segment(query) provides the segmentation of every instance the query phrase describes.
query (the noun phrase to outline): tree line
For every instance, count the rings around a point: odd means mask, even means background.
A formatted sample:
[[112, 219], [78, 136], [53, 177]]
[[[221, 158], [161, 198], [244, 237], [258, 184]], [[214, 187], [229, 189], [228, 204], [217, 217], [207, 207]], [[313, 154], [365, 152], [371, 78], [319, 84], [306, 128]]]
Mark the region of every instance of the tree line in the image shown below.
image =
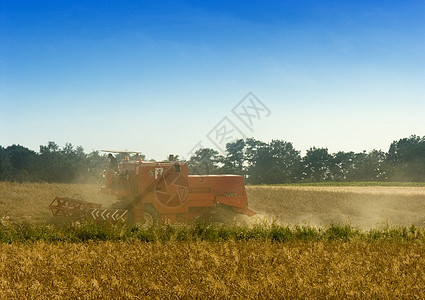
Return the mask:
[[294, 148], [293, 143], [280, 140], [273, 140], [267, 143], [251, 138], [241, 139], [226, 145], [226, 156], [221, 156], [216, 150], [208, 148], [198, 149], [188, 162], [192, 173], [203, 174], [237, 174], [244, 175], [247, 183], [256, 184], [271, 184], [332, 181], [339, 182], [368, 181], [402, 181], [421, 182], [425, 181], [425, 138], [413, 135], [391, 143], [388, 152], [377, 150], [358, 152], [345, 152], [329, 153], [328, 149], [311, 147], [303, 157], [300, 151]]
[[[225, 155], [220, 155], [216, 150], [209, 148], [198, 149], [187, 162], [190, 174], [236, 174], [245, 176], [247, 184], [273, 184], [334, 181], [339, 182], [366, 181], [402, 181], [421, 182], [425, 181], [425, 137], [412, 136], [392, 142], [387, 152], [377, 150], [358, 152], [345, 152], [329, 153], [328, 149], [312, 147], [306, 151], [305, 156], [290, 143], [282, 140], [273, 140], [268, 143], [251, 138], [237, 140], [227, 145]], [[13, 145], [5, 148], [0, 146], [0, 181], [37, 182], [99, 182], [103, 170], [108, 168], [108, 156], [95, 151], [86, 154], [81, 146], [75, 147], [68, 142], [62, 149], [53, 141], [44, 146], [40, 146], [39, 153], [19, 145]], [[125, 158], [118, 156], [119, 160]]]
[[29, 182], [56, 182], [60, 183], [83, 182], [98, 182], [103, 169], [107, 166], [108, 162], [106, 155], [100, 155], [98, 151], [94, 151], [88, 154], [86, 154], [81, 146], [75, 147], [70, 143], [66, 143], [62, 149], [55, 142], [49, 142], [44, 146], [40, 146], [40, 150], [38, 153], [20, 145], [13, 145], [5, 148], [0, 145], [0, 181], [6, 181]]

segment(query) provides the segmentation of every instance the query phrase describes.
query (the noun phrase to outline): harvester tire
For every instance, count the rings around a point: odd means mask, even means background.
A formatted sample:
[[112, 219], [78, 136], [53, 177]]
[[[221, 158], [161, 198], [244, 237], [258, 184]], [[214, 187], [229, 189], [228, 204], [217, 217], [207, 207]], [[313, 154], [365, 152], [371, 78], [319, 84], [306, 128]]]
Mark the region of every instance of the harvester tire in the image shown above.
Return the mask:
[[147, 229], [152, 226], [157, 225], [158, 221], [158, 215], [156, 211], [153, 207], [149, 205], [145, 205], [144, 210], [144, 222], [142, 223], [138, 223], [137, 225], [144, 229]]

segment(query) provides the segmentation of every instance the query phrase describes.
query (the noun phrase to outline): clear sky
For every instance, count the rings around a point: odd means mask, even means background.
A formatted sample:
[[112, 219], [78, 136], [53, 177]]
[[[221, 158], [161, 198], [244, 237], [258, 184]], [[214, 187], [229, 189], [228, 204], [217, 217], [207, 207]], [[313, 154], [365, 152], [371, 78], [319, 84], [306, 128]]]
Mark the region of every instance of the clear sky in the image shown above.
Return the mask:
[[[419, 1], [105, 1], [24, 1], [0, 0], [0, 146], [20, 144], [37, 151], [50, 140], [62, 146], [67, 142], [83, 146], [87, 152], [108, 148], [142, 151], [148, 158], [163, 159], [171, 152], [184, 157], [200, 142], [205, 147], [220, 148], [224, 141], [241, 136], [253, 137], [263, 141], [281, 139], [292, 142], [297, 149], [304, 151], [310, 147], [327, 147], [330, 152], [381, 149], [386, 151], [392, 141], [414, 134], [425, 136], [425, 1]], [[249, 96], [241, 102], [250, 91], [257, 97]]]

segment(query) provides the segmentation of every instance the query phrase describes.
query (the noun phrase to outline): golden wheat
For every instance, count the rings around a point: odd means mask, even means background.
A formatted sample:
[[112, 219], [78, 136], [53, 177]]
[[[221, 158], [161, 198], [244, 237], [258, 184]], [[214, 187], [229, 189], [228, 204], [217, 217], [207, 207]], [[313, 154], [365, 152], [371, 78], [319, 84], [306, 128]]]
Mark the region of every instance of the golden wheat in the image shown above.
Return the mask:
[[286, 244], [250, 241], [217, 243], [200, 242], [194, 243], [110, 243], [62, 244], [0, 245], [0, 299], [32, 299], [36, 298], [51, 299], [110, 299], [125, 298], [130, 299], [155, 298], [159, 299], [182, 298], [308, 298], [312, 299], [349, 297], [356, 298], [396, 298], [423, 299], [425, 295], [425, 245], [357, 242], [313, 243], [298, 242]]

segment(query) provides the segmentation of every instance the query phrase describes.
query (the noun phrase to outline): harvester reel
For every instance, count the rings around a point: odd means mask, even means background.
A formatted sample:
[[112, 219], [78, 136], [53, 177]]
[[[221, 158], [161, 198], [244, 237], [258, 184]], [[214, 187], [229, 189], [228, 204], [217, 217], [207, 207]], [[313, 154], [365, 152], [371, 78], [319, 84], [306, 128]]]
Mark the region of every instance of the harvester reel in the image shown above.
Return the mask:
[[158, 202], [167, 207], [179, 207], [185, 204], [188, 199], [189, 193], [190, 192], [189, 185], [187, 178], [183, 176], [179, 173], [172, 173], [168, 174], [164, 174], [158, 181], [155, 188], [155, 195]]

